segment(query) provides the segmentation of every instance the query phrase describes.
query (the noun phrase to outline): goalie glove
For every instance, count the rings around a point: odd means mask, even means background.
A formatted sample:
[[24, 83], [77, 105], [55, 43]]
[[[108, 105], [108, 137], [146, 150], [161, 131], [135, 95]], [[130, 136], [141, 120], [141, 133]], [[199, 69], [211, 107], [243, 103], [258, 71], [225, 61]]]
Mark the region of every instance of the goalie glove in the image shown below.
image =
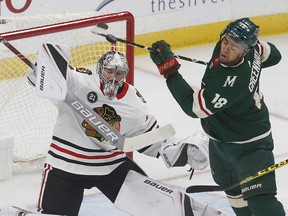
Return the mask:
[[209, 154], [208, 149], [209, 139], [204, 133], [200, 131], [196, 131], [194, 134], [183, 138], [179, 140], [175, 137], [170, 138], [165, 141], [160, 148], [159, 153], [167, 167], [185, 166], [186, 164], [190, 165], [192, 169], [199, 170], [206, 168], [209, 164]]

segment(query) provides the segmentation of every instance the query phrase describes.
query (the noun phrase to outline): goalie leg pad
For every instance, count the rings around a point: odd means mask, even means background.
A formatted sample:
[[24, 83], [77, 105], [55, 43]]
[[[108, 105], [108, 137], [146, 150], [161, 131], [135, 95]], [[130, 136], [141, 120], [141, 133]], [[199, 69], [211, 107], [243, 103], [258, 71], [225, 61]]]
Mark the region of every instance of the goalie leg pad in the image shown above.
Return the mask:
[[226, 214], [216, 209], [211, 207], [206, 204], [199, 202], [195, 200], [191, 197], [184, 193], [183, 193], [176, 189], [173, 189], [163, 184], [149, 178], [136, 172], [131, 170], [128, 173], [115, 201], [115, 205], [120, 209], [132, 215], [139, 216], [157, 216], [161, 215], [170, 216], [226, 216]]
[[170, 216], [178, 216], [182, 215], [181, 211], [180, 202], [180, 193], [172, 189], [161, 184], [159, 184], [155, 181], [145, 176], [131, 170], [128, 173], [115, 201], [115, 205], [119, 208], [128, 213], [133, 215], [142, 216], [157, 216], [161, 215]]

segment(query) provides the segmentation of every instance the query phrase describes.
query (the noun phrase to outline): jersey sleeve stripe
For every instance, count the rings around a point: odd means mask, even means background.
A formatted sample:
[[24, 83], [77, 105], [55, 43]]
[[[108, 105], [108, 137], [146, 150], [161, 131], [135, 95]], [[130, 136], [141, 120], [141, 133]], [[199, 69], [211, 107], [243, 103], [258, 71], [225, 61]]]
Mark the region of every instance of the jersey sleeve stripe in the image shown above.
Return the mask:
[[193, 97], [194, 98], [193, 103], [192, 111], [200, 118], [205, 118], [213, 114], [206, 106], [205, 104], [205, 100], [203, 96], [203, 93], [204, 89], [202, 89], [197, 92], [194, 92]]
[[259, 41], [259, 44], [258, 44], [260, 51], [262, 62], [265, 62], [268, 58], [270, 56], [271, 50], [270, 46], [267, 42], [263, 41]]

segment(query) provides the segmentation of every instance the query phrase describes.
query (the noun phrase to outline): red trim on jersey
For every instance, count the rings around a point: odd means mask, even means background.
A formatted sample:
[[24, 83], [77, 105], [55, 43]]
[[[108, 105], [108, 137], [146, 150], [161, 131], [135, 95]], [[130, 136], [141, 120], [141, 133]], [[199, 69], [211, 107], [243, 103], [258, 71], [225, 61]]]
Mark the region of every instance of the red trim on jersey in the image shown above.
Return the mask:
[[204, 89], [201, 89], [198, 93], [198, 98], [200, 109], [208, 116], [210, 116], [210, 113], [206, 111], [204, 107], [201, 98], [202, 100], [201, 94], [203, 90], [204, 92]]
[[120, 152], [115, 152], [111, 154], [98, 156], [90, 156], [81, 154], [68, 150], [57, 145], [53, 143], [52, 143], [50, 147], [51, 147], [59, 151], [64, 153], [78, 158], [87, 159], [101, 159], [110, 158], [121, 154], [125, 154], [123, 152], [119, 151]]
[[[117, 99], [119, 99], [123, 98], [126, 94], [128, 90], [129, 86], [129, 84], [125, 82], [124, 82], [122, 87], [121, 92], [120, 92], [116, 95]], [[100, 89], [103, 93], [103, 86], [101, 83], [100, 88]]]
[[129, 86], [128, 83], [124, 82], [122, 87], [122, 91], [118, 94], [117, 93], [117, 97], [116, 95], [117, 99], [119, 99], [123, 98], [126, 94], [128, 90]]
[[264, 52], [264, 48], [262, 44], [261, 44], [259, 40], [258, 39], [258, 44], [260, 47], [260, 56], [263, 57]]
[[52, 171], [52, 167], [48, 164], [47, 164], [44, 169], [43, 172], [41, 185], [40, 190], [40, 194], [39, 194], [37, 207], [39, 212], [43, 211], [42, 207], [42, 203], [43, 193], [45, 186], [48, 174], [51, 169]]
[[260, 43], [261, 53], [261, 57], [263, 57], [264, 53], [264, 48]]

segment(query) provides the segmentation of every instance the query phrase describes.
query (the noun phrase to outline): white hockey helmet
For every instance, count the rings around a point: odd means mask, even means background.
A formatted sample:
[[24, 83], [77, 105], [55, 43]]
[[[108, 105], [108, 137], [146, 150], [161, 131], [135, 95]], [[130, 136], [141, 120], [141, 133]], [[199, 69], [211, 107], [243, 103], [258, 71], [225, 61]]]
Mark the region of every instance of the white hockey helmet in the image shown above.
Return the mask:
[[103, 55], [98, 61], [96, 67], [96, 71], [100, 77], [100, 81], [103, 86], [103, 93], [108, 99], [112, 99], [116, 96], [118, 91], [120, 87], [122, 87], [124, 81], [129, 71], [126, 57], [121, 53], [116, 51], [109, 51]]

